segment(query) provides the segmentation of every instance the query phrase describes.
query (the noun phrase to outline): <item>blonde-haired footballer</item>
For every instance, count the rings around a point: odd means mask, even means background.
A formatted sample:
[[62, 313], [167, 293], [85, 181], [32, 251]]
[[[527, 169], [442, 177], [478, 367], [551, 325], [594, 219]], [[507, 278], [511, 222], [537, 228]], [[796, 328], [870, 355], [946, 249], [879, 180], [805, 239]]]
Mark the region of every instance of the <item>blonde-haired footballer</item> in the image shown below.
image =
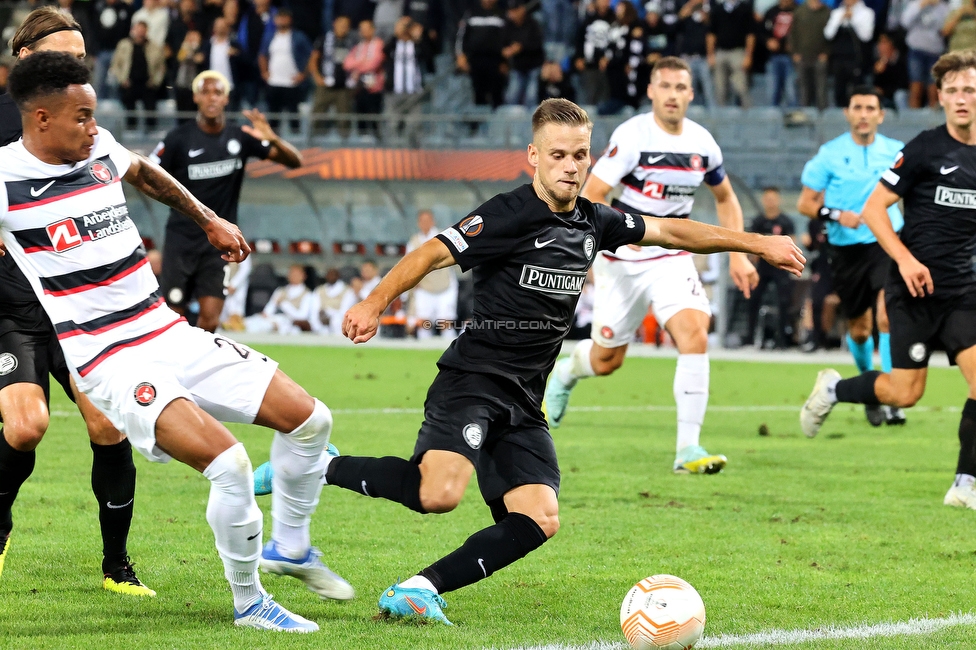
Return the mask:
[[[157, 145], [150, 158], [171, 174], [204, 204], [226, 220], [236, 224], [239, 198], [248, 158], [270, 159], [292, 168], [300, 167], [303, 159], [297, 149], [277, 136], [262, 113], [255, 109], [242, 112], [252, 125], [239, 126], [227, 124], [225, 111], [229, 101], [231, 84], [221, 72], [209, 70], [196, 75], [191, 86], [198, 111], [195, 120], [176, 127]], [[182, 314], [193, 297], [200, 303], [198, 327], [212, 332], [216, 329], [227, 292], [225, 284], [229, 278], [228, 266], [195, 223], [186, 216], [172, 209], [167, 223], [160, 284], [163, 296], [172, 309]]]

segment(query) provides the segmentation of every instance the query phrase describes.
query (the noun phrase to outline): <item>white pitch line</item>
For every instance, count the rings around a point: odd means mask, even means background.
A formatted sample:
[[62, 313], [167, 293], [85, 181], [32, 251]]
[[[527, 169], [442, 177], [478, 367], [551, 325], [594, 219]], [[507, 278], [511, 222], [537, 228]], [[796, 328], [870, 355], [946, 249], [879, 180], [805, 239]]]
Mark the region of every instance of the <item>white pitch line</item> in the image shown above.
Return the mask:
[[[810, 630], [775, 630], [743, 635], [721, 635], [714, 637], [706, 637], [694, 647], [702, 649], [709, 648], [755, 647], [792, 645], [831, 640], [868, 639], [873, 638], [926, 635], [950, 628], [976, 626], [976, 614], [955, 614], [944, 618], [932, 619], [914, 619], [904, 622], [885, 623], [847, 627], [828, 626]], [[623, 642], [593, 642], [588, 644], [576, 646], [553, 644], [520, 647], [514, 650], [627, 650], [631, 647]]]

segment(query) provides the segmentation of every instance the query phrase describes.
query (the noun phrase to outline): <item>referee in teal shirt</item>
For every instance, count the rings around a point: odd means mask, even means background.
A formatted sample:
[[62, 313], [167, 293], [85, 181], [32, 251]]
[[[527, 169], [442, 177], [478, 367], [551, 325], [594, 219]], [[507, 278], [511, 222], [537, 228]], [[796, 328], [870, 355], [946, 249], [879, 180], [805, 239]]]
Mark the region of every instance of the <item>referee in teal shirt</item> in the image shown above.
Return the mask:
[[[867, 85], [855, 88], [844, 113], [850, 125], [850, 131], [822, 145], [815, 157], [806, 163], [801, 177], [802, 191], [797, 208], [803, 215], [826, 222], [829, 261], [841, 307], [848, 320], [847, 342], [860, 373], [873, 370], [873, 337], [874, 309], [879, 333], [879, 350], [883, 372], [891, 372], [888, 320], [884, 302], [883, 289], [890, 261], [870, 230], [861, 220], [860, 212], [884, 172], [893, 165], [905, 143], [878, 134], [878, 128], [885, 118], [880, 93]], [[886, 406], [865, 406], [867, 419], [874, 426], [906, 423], [903, 410]], [[901, 231], [903, 218], [896, 203], [887, 210], [895, 232]]]

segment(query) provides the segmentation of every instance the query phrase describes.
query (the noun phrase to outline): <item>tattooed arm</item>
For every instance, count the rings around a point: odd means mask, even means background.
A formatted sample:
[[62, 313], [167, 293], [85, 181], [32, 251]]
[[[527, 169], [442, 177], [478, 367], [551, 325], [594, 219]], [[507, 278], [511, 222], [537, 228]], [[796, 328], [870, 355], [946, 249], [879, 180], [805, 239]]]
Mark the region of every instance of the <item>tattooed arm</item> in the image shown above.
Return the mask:
[[225, 261], [240, 262], [248, 256], [250, 249], [238, 227], [223, 219], [204, 205], [173, 177], [159, 166], [139, 154], [130, 152], [131, 163], [123, 179], [144, 194], [168, 206], [190, 218], [205, 231], [211, 244], [225, 254], [221, 256]]

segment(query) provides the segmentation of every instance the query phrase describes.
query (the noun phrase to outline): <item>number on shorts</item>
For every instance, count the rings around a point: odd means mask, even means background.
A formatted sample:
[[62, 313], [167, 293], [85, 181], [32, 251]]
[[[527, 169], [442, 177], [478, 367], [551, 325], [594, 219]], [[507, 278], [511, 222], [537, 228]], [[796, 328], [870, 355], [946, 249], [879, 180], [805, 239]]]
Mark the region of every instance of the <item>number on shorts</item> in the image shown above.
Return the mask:
[[702, 288], [703, 288], [699, 278], [695, 277], [696, 278], [687, 278], [692, 285], [691, 292], [692, 295], [697, 297], [701, 295]]
[[219, 336], [214, 338], [214, 341], [217, 346], [222, 348], [226, 344], [236, 351], [242, 359], [248, 359], [250, 354], [250, 350], [241, 346], [238, 344], [228, 339]]
[[229, 293], [228, 289], [230, 285], [231, 273], [231, 267], [228, 263], [223, 266], [223, 279], [222, 283], [223, 291], [223, 295], [227, 296]]

